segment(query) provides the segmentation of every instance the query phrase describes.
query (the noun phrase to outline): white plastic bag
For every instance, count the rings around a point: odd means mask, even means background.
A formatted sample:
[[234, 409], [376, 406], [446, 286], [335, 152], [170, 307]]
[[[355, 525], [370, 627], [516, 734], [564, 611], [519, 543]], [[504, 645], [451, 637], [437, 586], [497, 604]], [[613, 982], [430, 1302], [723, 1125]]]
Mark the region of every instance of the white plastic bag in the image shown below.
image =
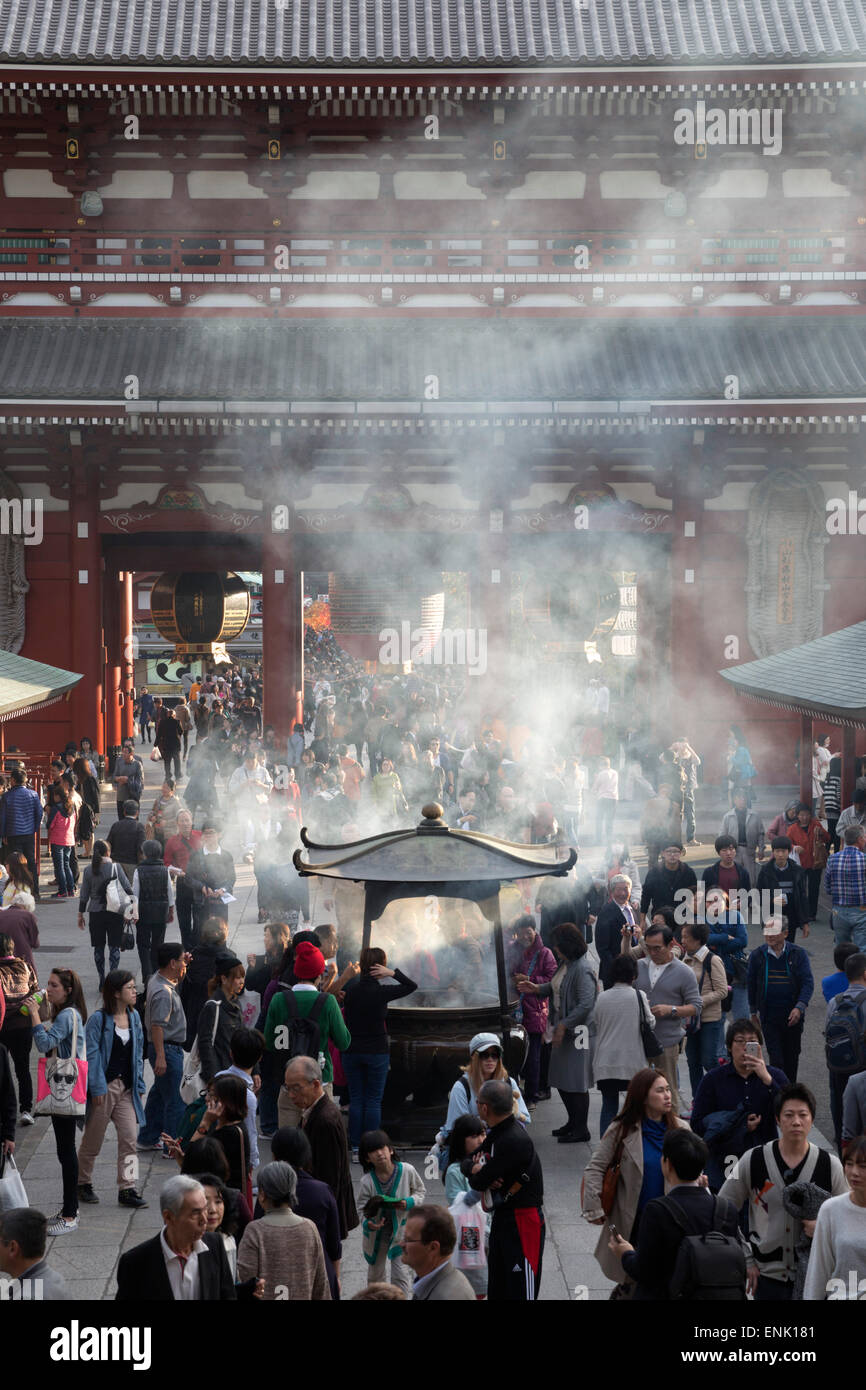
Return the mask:
[[456, 1227], [457, 1239], [451, 1261], [458, 1269], [477, 1268], [486, 1266], [485, 1240], [487, 1221], [483, 1207], [480, 1202], [467, 1203], [466, 1194], [460, 1194], [449, 1210]]
[[0, 1165], [0, 1212], [21, 1207], [28, 1207], [29, 1203], [24, 1185], [13, 1155], [9, 1154]]
[[246, 1028], [254, 1028], [261, 1010], [261, 995], [257, 992], [245, 989], [237, 998], [237, 1002], [241, 1010], [242, 1018], [242, 1026]]

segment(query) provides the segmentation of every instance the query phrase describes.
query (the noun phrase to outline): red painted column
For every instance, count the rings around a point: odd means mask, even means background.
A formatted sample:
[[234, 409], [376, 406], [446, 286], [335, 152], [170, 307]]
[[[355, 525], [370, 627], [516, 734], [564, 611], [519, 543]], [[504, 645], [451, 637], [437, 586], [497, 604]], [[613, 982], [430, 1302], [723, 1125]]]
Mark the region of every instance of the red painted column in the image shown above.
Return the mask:
[[127, 571], [120, 575], [121, 589], [120, 608], [120, 638], [122, 702], [121, 709], [121, 735], [124, 740], [133, 736], [133, 708], [132, 691], [134, 682], [133, 635], [133, 572]]
[[295, 722], [303, 722], [303, 573], [296, 567], [292, 534], [293, 511], [283, 504], [272, 504], [266, 497], [263, 514], [262, 568], [263, 618], [262, 628], [263, 696], [263, 722], [274, 726], [278, 747], [283, 748]]
[[86, 474], [86, 466], [80, 447], [70, 451], [74, 456], [72, 475], [76, 479], [70, 507], [70, 566], [71, 600], [70, 605], [71, 651], [70, 668], [84, 676], [70, 695], [74, 738], [89, 737], [96, 752], [105, 753], [103, 718], [103, 654], [101, 634], [101, 543], [98, 528], [99, 513], [96, 483], [89, 484]]
[[120, 694], [121, 686], [121, 656], [120, 625], [121, 585], [119, 576], [115, 571], [106, 570], [104, 574], [104, 591], [103, 624], [105, 651], [105, 735], [108, 754], [112, 762], [118, 755], [121, 742]]

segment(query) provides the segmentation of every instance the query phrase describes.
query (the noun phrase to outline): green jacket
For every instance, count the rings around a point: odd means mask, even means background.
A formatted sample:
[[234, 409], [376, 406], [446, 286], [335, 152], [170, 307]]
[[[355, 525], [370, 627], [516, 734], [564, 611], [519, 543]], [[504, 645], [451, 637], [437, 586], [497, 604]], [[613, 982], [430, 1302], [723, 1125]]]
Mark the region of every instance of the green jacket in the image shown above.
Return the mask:
[[[327, 1042], [331, 1039], [339, 1051], [345, 1051], [351, 1043], [351, 1036], [347, 1028], [335, 996], [327, 995], [325, 1006], [320, 1015], [320, 1050], [324, 1057], [322, 1080], [324, 1085], [333, 1081], [333, 1068]], [[268, 1009], [264, 1033], [266, 1048], [278, 1056], [278, 1050], [275, 1046], [275, 1035], [277, 1027], [288, 1026], [289, 1018], [285, 991], [281, 989], [273, 996]], [[319, 991], [305, 989], [294, 991], [299, 1017], [306, 1018], [311, 1011]]]

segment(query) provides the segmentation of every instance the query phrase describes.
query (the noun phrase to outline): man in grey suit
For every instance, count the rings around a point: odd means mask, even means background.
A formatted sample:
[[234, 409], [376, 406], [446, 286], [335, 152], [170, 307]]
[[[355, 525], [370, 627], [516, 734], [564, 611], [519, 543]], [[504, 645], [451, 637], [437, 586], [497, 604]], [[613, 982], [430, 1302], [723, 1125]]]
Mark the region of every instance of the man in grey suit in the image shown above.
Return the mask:
[[450, 1261], [456, 1242], [456, 1229], [451, 1215], [445, 1208], [433, 1205], [422, 1205], [412, 1211], [406, 1223], [401, 1241], [404, 1263], [414, 1271], [413, 1301], [475, 1301], [476, 1296], [468, 1280]]

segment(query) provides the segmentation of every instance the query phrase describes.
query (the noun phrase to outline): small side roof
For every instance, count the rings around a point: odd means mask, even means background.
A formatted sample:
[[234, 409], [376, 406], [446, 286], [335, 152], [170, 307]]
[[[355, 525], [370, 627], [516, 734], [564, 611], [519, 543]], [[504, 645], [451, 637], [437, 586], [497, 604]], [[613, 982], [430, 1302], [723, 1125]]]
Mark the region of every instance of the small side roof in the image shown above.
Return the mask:
[[37, 711], [61, 700], [83, 679], [83, 675], [21, 657], [6, 651], [0, 651], [0, 723]]
[[830, 719], [836, 722], [866, 726], [866, 620], [779, 653], [726, 669], [719, 672], [739, 693], [772, 705]]

